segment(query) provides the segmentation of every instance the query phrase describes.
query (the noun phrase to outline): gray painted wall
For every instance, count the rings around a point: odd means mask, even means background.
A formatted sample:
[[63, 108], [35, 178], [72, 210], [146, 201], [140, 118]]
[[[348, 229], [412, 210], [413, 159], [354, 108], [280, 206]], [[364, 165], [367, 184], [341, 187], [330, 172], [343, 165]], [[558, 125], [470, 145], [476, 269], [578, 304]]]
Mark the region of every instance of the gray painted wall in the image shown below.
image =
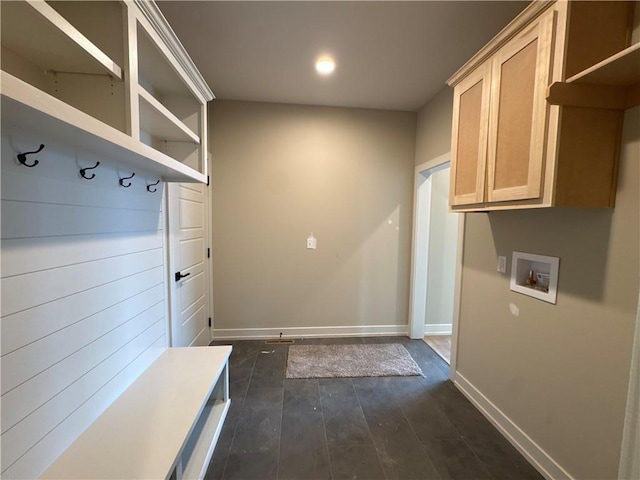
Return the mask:
[[[640, 110], [636, 108], [626, 113], [616, 209], [546, 209], [467, 214], [466, 220], [457, 366], [458, 372], [492, 402], [525, 433], [575, 478], [617, 478], [626, 396], [628, 387], [635, 314], [638, 300], [639, 245], [640, 241], [638, 207], [640, 176]], [[557, 306], [509, 291], [509, 276], [496, 273], [497, 255], [507, 255], [509, 261], [514, 250], [561, 257]], [[418, 113], [417, 164], [449, 150], [452, 102], [445, 107], [442, 92]], [[519, 306], [520, 317], [510, 314], [509, 303]]]
[[[225, 101], [214, 102], [210, 112], [213, 161], [213, 229], [215, 336], [249, 335], [257, 329], [311, 328], [316, 333], [327, 332], [326, 327], [349, 327], [349, 331], [370, 327], [391, 326], [394, 331], [406, 331], [408, 316], [409, 275], [416, 113]], [[318, 241], [317, 250], [307, 250], [305, 240], [313, 232]], [[285, 335], [299, 333], [300, 329], [284, 331]], [[275, 332], [261, 331], [262, 336]]]

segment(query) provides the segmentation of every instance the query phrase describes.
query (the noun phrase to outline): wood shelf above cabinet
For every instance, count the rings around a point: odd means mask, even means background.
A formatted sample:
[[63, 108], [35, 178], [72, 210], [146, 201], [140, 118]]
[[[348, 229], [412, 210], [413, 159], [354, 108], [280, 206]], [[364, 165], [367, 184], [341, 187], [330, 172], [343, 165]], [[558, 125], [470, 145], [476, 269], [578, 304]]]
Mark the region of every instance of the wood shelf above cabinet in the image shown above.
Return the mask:
[[577, 74], [568, 79], [566, 83], [581, 83], [616, 86], [629, 86], [640, 82], [640, 43], [637, 43]]
[[2, 46], [8, 49], [46, 71], [98, 75], [108, 75], [122, 81], [122, 70], [118, 65], [62, 16], [45, 2], [29, 0], [22, 2], [13, 1], [2, 3]]
[[140, 112], [140, 128], [160, 140], [168, 141], [187, 142], [196, 144], [200, 144], [200, 138], [170, 111], [148, 92], [143, 88], [139, 86]]
[[550, 104], [555, 105], [623, 110], [640, 105], [640, 43], [639, 42], [571, 77], [564, 82], [556, 82], [549, 87], [547, 93], [547, 99]]
[[2, 125], [3, 133], [11, 134], [12, 129], [18, 129], [42, 136], [42, 141], [39, 137], [33, 142], [44, 143], [46, 139], [75, 146], [80, 151], [92, 152], [123, 165], [129, 166], [144, 172], [157, 175], [164, 181], [199, 183], [207, 183], [206, 175], [201, 173], [113, 128], [3, 71], [1, 75], [2, 93]]

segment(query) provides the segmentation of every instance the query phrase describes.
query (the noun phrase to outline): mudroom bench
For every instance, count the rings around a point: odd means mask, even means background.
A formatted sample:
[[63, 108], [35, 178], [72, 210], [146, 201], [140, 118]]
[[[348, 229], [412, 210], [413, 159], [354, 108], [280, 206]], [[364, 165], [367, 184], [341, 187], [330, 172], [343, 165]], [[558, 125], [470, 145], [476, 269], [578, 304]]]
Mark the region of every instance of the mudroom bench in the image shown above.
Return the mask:
[[43, 474], [41, 478], [54, 479], [182, 479], [203, 478], [230, 405], [228, 373], [228, 362], [232, 346], [168, 348], [110, 406]]

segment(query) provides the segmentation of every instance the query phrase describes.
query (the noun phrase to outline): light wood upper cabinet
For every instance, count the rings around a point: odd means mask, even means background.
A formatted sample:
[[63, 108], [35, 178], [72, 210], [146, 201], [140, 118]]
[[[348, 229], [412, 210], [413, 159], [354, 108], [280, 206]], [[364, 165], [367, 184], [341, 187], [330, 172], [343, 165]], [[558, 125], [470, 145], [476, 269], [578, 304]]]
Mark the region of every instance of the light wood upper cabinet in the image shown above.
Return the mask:
[[[585, 68], [607, 55], [612, 55], [627, 47], [633, 13], [627, 2], [534, 2], [448, 81], [454, 88], [450, 205], [453, 211], [474, 211], [561, 206], [613, 207], [615, 199], [619, 142], [623, 113], [620, 108], [556, 106], [547, 100], [549, 86], [565, 79], [568, 69]], [[594, 36], [602, 39], [596, 52], [583, 50], [582, 36]]]
[[452, 152], [452, 169], [450, 190], [453, 205], [462, 205], [478, 203], [483, 202], [485, 189], [485, 180], [484, 175], [486, 163], [487, 152], [486, 148], [489, 116], [490, 80], [491, 69], [489, 65], [484, 65], [457, 85], [454, 94], [454, 118], [452, 136], [456, 139], [455, 148]]
[[544, 159], [544, 139], [547, 122], [547, 110], [545, 91], [548, 84], [551, 67], [551, 49], [553, 12], [549, 12], [522, 34], [500, 49], [492, 61], [492, 84], [489, 129], [487, 183], [487, 201], [492, 202], [541, 198], [542, 174]]

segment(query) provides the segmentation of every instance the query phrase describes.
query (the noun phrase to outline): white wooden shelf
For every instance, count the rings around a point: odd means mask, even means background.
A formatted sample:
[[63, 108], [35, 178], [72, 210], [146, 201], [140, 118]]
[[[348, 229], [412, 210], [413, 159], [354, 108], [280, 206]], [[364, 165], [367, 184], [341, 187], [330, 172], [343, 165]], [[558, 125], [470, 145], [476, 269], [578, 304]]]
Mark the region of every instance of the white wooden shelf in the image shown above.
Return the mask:
[[[207, 347], [169, 348], [45, 471], [41, 478], [90, 479], [113, 479], [170, 478], [175, 470], [177, 478], [202, 478], [231, 401], [228, 397], [228, 359], [231, 352], [231, 346]], [[190, 446], [192, 451], [187, 463], [184, 458]], [[199, 421], [204, 427], [198, 428]]]
[[200, 138], [179, 119], [152, 95], [147, 91], [143, 87], [139, 86], [140, 112], [140, 128], [155, 137], [162, 140], [169, 141], [188, 142], [196, 144], [200, 144]]
[[[1, 75], [2, 97], [2, 124], [3, 132], [10, 132], [13, 127], [42, 135], [42, 138], [50, 138], [57, 142], [63, 142], [76, 147], [81, 150], [92, 152], [147, 173], [156, 174], [165, 181], [206, 183], [206, 176], [122, 132], [55, 98], [3, 71]], [[39, 138], [34, 138], [34, 143], [47, 143]]]
[[194, 101], [205, 102], [207, 101], [184, 73], [180, 71], [182, 67], [173, 56], [160, 37], [146, 21], [139, 19], [137, 34], [138, 62], [138, 72], [140, 83], [158, 97], [169, 96], [175, 96], [190, 98]]
[[192, 440], [185, 448], [186, 455], [183, 456], [183, 479], [204, 478], [208, 466], [208, 459], [210, 459], [222, 429], [223, 424], [222, 420], [226, 417], [230, 404], [227, 402], [218, 401], [213, 404], [207, 404], [201, 416], [204, 421], [199, 435], [192, 435]]
[[90, 74], [106, 74], [122, 81], [122, 71], [120, 67], [77, 29], [44, 1], [29, 0], [22, 2], [13, 1], [2, 3], [2, 45], [45, 71]]

